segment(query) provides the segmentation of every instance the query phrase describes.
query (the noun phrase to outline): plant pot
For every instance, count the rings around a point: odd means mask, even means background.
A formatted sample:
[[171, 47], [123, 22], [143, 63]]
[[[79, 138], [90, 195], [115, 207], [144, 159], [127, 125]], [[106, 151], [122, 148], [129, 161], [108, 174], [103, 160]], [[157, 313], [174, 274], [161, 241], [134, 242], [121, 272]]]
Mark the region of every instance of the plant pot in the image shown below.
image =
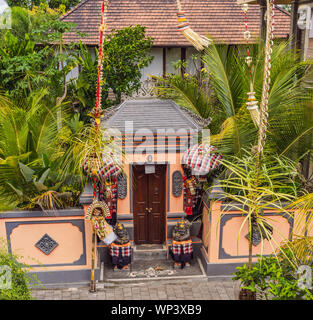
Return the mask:
[[200, 231], [201, 225], [202, 224], [201, 220], [196, 220], [198, 221], [193, 222], [190, 230], [190, 235], [193, 236], [198, 236]]
[[256, 300], [256, 292], [253, 292], [247, 289], [240, 289], [239, 296], [239, 300]]

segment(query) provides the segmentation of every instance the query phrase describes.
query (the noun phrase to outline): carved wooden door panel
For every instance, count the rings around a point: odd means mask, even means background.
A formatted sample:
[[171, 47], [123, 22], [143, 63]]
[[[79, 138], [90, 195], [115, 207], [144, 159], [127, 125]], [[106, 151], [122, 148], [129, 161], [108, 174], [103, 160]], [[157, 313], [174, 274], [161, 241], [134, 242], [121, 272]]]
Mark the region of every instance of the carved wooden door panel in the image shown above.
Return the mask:
[[166, 182], [166, 165], [155, 165], [155, 173], [145, 174], [145, 165], [140, 165], [138, 166], [133, 166], [133, 191], [134, 239], [136, 244], [143, 244], [147, 243], [154, 244], [160, 244], [164, 242], [165, 238], [165, 204]]

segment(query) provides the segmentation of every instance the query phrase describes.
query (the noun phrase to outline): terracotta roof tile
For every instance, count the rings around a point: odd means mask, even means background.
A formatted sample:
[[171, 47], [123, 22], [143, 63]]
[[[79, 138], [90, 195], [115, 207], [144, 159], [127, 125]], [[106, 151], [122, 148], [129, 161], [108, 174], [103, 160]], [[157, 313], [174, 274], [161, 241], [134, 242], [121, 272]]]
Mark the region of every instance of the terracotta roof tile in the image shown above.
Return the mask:
[[[108, 22], [109, 30], [123, 28], [127, 26], [140, 24], [146, 27], [146, 33], [154, 39], [154, 46], [191, 46], [189, 42], [185, 39], [177, 29], [177, 11], [176, 0], [110, 0], [108, 11]], [[243, 14], [240, 6], [236, 4], [236, 0], [181, 0], [184, 11], [192, 29], [203, 35], [208, 35], [213, 38], [216, 42], [234, 44], [242, 43], [244, 29]], [[84, 0], [61, 18], [64, 21], [73, 22], [77, 24], [77, 30], [89, 35], [81, 39], [83, 43], [90, 45], [97, 45], [99, 33], [98, 29], [100, 22], [101, 8], [102, 0]], [[276, 27], [275, 36], [279, 38], [287, 38], [289, 34], [290, 18], [289, 14], [278, 8], [275, 11]], [[254, 37], [258, 37], [260, 18], [260, 10], [258, 5], [249, 5], [248, 18], [249, 29]], [[80, 39], [77, 34], [72, 32], [65, 35], [65, 42], [78, 42]]]

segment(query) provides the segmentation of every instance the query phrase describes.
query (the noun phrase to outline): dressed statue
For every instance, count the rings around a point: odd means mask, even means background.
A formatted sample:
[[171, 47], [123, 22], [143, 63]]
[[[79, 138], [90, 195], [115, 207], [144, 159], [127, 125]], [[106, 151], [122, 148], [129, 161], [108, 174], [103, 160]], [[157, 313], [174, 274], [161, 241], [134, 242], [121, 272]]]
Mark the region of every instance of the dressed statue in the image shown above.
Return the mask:
[[117, 237], [113, 243], [111, 243], [110, 248], [110, 254], [112, 259], [112, 263], [115, 270], [119, 269], [128, 270], [131, 262], [132, 255], [132, 251], [131, 244], [129, 240], [129, 235], [127, 230], [123, 224], [119, 222], [117, 222], [114, 227], [113, 230], [115, 234]]
[[192, 242], [190, 235], [190, 230], [191, 224], [187, 219], [182, 219], [177, 222], [174, 228], [172, 233], [173, 241], [172, 245], [171, 250], [172, 257], [174, 261], [174, 268], [180, 268], [189, 267], [193, 257], [193, 253]]

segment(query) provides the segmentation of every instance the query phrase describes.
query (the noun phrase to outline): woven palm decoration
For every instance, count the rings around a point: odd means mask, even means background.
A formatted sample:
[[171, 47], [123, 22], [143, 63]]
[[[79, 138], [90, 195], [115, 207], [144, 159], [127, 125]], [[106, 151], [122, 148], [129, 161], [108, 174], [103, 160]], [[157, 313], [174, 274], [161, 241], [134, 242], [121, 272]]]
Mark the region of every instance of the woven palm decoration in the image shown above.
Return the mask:
[[249, 7], [248, 4], [244, 3], [243, 5], [242, 3], [242, 9], [244, 13], [244, 22], [245, 26], [244, 39], [246, 43], [247, 56], [245, 61], [246, 61], [248, 68], [249, 76], [250, 88], [250, 92], [248, 92], [248, 101], [246, 104], [246, 106], [250, 113], [252, 119], [256, 127], [259, 127], [260, 123], [260, 111], [258, 106], [258, 102], [255, 97], [255, 92], [253, 86], [252, 75], [251, 66], [252, 62], [252, 58], [250, 53], [249, 40], [251, 38], [251, 34], [249, 30], [248, 29], [248, 23], [247, 12]]
[[190, 28], [189, 24], [185, 16], [185, 13], [183, 12], [180, 0], [177, 0], [178, 13], [177, 13], [179, 25], [178, 26], [178, 30], [182, 32], [182, 33], [189, 42], [191, 42], [194, 47], [199, 51], [201, 51], [211, 44], [211, 40], [204, 36], [198, 34]]

